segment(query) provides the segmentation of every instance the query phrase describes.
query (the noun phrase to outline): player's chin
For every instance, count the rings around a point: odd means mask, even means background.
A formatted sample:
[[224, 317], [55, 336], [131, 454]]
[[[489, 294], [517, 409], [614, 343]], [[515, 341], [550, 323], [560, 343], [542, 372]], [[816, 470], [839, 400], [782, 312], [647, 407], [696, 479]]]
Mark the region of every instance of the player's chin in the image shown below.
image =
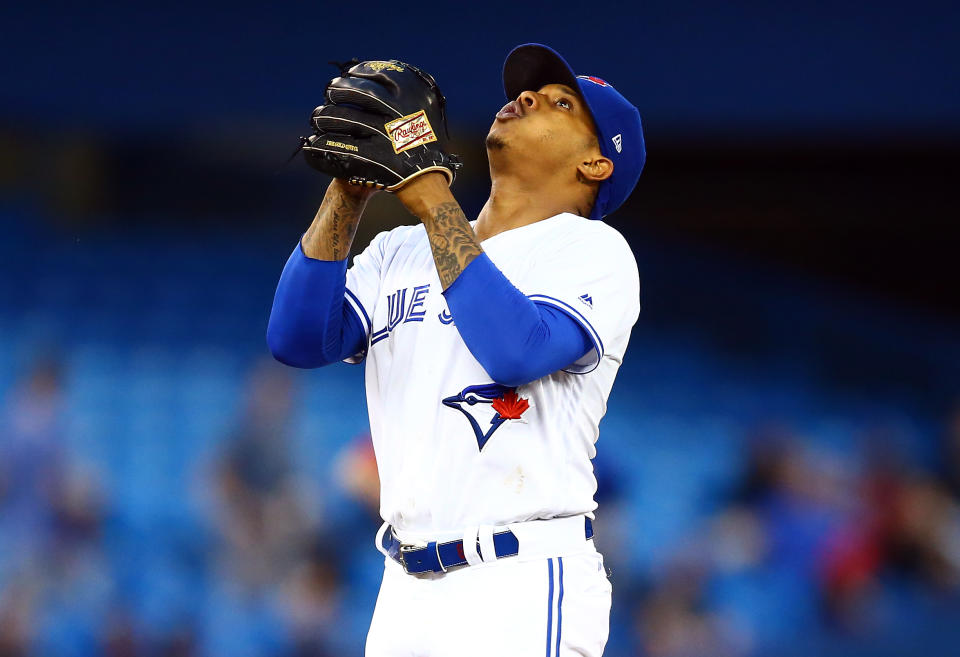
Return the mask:
[[485, 140], [485, 144], [488, 151], [497, 151], [502, 150], [506, 147], [507, 143], [506, 139], [497, 128], [498, 128], [496, 123], [491, 128]]

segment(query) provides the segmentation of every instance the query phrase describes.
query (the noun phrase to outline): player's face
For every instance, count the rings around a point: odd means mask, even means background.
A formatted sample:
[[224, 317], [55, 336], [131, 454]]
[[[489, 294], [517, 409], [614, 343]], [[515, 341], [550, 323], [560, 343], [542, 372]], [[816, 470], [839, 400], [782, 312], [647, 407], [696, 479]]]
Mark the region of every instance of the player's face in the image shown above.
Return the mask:
[[547, 167], [571, 167], [570, 172], [574, 174], [577, 164], [581, 161], [585, 147], [597, 143], [593, 121], [583, 100], [573, 89], [561, 84], [548, 84], [535, 91], [525, 91], [515, 100], [508, 103], [498, 113], [487, 137], [488, 151], [507, 150], [532, 162], [538, 162]]

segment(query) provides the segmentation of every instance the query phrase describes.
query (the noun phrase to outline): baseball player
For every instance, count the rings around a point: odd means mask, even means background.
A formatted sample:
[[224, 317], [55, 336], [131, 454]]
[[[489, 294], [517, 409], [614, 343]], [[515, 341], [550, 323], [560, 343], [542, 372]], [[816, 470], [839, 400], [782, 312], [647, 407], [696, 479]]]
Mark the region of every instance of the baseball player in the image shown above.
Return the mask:
[[[296, 368], [366, 360], [366, 387], [371, 431], [381, 482], [381, 527], [375, 543], [385, 556], [385, 570], [366, 645], [367, 657], [533, 656], [601, 655], [608, 636], [611, 587], [592, 539], [596, 484], [591, 463], [607, 399], [639, 310], [639, 278], [635, 258], [622, 236], [601, 220], [622, 204], [636, 184], [646, 158], [639, 111], [602, 78], [575, 75], [559, 53], [541, 44], [524, 44], [507, 55], [502, 79], [509, 102], [497, 113], [486, 139], [492, 185], [489, 198], [476, 220], [468, 221], [449, 188], [460, 165], [444, 148], [444, 100], [430, 75], [396, 60], [348, 63], [326, 89], [326, 103], [313, 112], [314, 136], [302, 141], [308, 163], [334, 176], [317, 215], [288, 260], [276, 291], [267, 337], [275, 358]], [[347, 256], [366, 201], [379, 189], [390, 190], [421, 223], [379, 233], [348, 269]]]

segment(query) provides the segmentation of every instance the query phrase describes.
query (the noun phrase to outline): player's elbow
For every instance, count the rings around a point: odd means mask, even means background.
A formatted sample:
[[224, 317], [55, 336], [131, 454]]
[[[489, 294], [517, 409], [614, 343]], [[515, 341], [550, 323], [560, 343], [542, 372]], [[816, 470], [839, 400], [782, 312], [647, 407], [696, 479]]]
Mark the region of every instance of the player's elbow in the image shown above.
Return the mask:
[[524, 353], [508, 354], [497, 354], [497, 359], [492, 359], [485, 367], [492, 380], [496, 383], [510, 387], [515, 387], [529, 383], [539, 377], [531, 370], [531, 364]]
[[290, 342], [283, 334], [268, 327], [267, 336], [267, 345], [274, 359], [286, 365], [294, 367], [304, 367], [306, 366], [298, 356], [296, 352], [292, 347]]
[[288, 366], [305, 369], [316, 368], [329, 364], [328, 360], [312, 350], [304, 348], [302, 341], [288, 331], [280, 329], [271, 322], [268, 326], [266, 337], [268, 347], [273, 357], [278, 361]]

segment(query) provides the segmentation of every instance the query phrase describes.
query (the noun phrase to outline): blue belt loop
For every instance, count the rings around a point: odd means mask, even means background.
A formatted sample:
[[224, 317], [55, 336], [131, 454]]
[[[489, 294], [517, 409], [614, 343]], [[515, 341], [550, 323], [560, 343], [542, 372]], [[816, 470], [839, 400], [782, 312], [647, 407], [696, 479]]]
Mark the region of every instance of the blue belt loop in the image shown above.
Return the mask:
[[439, 551], [439, 547], [437, 542], [433, 542], [435, 553], [437, 558], [437, 562], [442, 572], [446, 573], [447, 569], [444, 565]]

